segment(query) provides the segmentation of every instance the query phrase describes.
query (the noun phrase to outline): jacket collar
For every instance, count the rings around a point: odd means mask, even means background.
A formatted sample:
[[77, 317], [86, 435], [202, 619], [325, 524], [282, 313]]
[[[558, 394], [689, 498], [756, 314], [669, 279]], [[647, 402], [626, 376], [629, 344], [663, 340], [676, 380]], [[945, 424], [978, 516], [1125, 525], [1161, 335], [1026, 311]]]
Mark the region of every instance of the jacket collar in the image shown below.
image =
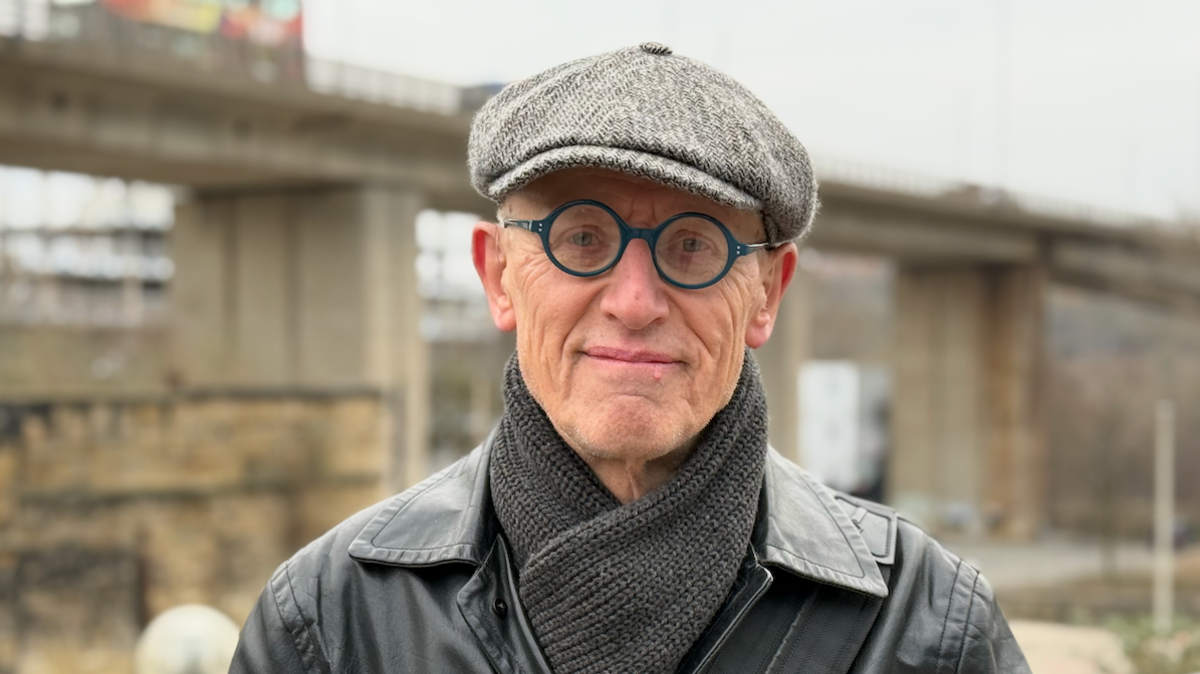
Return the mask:
[[432, 566], [456, 562], [481, 566], [500, 528], [492, 508], [487, 468], [495, 430], [484, 443], [467, 456], [388, 501], [351, 543], [349, 553], [354, 559], [403, 566]]
[[783, 568], [797, 575], [880, 598], [888, 596], [888, 588], [877, 563], [861, 533], [827, 488], [794, 463], [783, 457], [772, 448], [768, 448], [763, 491], [758, 518], [758, 525], [752, 544], [762, 563]]
[[[491, 505], [488, 466], [493, 435], [468, 456], [387, 502], [349, 546], [349, 554], [359, 561], [416, 567], [455, 563], [482, 565], [500, 529]], [[878, 566], [857, 528], [826, 487], [772, 449], [768, 449], [760, 508], [752, 545], [760, 562], [815, 581], [844, 588], [875, 597], [887, 597], [888, 589]]]

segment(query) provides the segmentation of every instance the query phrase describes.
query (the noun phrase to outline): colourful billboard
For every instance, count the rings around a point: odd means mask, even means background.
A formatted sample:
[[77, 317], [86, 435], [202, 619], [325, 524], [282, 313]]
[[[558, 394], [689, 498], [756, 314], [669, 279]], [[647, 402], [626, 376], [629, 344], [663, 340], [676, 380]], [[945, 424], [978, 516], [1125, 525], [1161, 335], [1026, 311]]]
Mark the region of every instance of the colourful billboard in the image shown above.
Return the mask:
[[226, 38], [247, 41], [268, 46], [276, 46], [298, 42], [303, 38], [302, 7], [299, 0], [101, 0], [101, 4], [112, 13], [133, 21], [160, 25], [205, 34], [219, 33]]

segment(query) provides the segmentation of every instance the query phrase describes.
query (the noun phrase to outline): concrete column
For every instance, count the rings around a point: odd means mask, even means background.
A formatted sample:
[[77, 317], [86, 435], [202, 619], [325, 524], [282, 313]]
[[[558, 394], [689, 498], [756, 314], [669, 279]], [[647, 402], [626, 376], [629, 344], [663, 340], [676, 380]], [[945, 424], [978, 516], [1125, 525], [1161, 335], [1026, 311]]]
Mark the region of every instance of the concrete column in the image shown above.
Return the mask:
[[231, 329], [235, 281], [233, 277], [236, 259], [233, 247], [235, 242], [234, 199], [205, 198], [177, 204], [169, 242], [175, 271], [169, 287], [171, 310], [173, 379], [186, 386], [206, 386], [228, 381], [231, 377], [233, 354]]
[[889, 500], [933, 529], [956, 528], [971, 533], [994, 532], [1021, 538], [1035, 534], [1040, 526], [1042, 490], [1042, 430], [1039, 416], [1044, 278], [1039, 269], [1021, 267], [901, 267], [896, 284], [895, 387], [893, 397], [893, 453], [888, 464]]
[[419, 195], [391, 188], [368, 186], [309, 191], [203, 196], [178, 206], [171, 242], [177, 271], [171, 287], [175, 338], [174, 368], [184, 386], [260, 388], [296, 387], [305, 389], [372, 388], [388, 400], [390, 447], [386, 482], [389, 488], [400, 488], [422, 479], [427, 472], [428, 400], [428, 356], [419, 332], [421, 307], [416, 274], [415, 217], [424, 204]]
[[989, 409], [988, 439], [989, 461], [984, 506], [995, 531], [1008, 537], [1028, 539], [1038, 534], [1043, 525], [1046, 497], [1045, 391], [1048, 377], [1044, 335], [1044, 316], [1047, 287], [1046, 276], [1042, 269], [1033, 267], [1007, 267], [992, 271], [989, 276], [989, 303], [992, 309], [986, 316], [989, 335], [987, 373]]
[[793, 281], [785, 293], [771, 338], [755, 355], [760, 367], [767, 397], [770, 420], [769, 437], [772, 446], [789, 459], [800, 463], [800, 410], [799, 381], [800, 369], [808, 358], [811, 348], [810, 317], [812, 284], [811, 279], [802, 269], [797, 269]]

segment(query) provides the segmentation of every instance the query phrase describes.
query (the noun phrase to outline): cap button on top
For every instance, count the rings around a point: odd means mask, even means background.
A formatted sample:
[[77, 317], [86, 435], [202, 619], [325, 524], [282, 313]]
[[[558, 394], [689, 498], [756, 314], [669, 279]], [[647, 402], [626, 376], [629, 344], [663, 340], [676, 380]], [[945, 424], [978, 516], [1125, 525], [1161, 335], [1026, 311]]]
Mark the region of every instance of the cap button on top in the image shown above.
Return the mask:
[[666, 45], [656, 42], [645, 42], [639, 45], [640, 49], [645, 52], [656, 55], [668, 55], [672, 54], [672, 49]]

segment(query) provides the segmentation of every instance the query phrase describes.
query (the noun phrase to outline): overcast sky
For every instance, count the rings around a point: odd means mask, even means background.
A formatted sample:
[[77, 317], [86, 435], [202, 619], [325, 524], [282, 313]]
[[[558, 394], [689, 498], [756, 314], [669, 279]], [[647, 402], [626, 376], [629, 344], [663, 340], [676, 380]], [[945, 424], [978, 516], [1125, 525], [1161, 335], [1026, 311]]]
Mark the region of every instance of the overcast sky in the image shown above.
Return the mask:
[[738, 78], [764, 99], [815, 155], [1016, 189], [1057, 198], [1173, 218], [1182, 210], [1200, 214], [1200, 3], [1196, 0], [1144, 0], [1138, 3], [1097, 0], [822, 0], [789, 2], [760, 0], [608, 0], [599, 3], [558, 0], [443, 0], [421, 3], [388, 0], [307, 0], [306, 39], [314, 55], [465, 84], [512, 81], [563, 61], [650, 40], [667, 43], [678, 53], [702, 59]]

